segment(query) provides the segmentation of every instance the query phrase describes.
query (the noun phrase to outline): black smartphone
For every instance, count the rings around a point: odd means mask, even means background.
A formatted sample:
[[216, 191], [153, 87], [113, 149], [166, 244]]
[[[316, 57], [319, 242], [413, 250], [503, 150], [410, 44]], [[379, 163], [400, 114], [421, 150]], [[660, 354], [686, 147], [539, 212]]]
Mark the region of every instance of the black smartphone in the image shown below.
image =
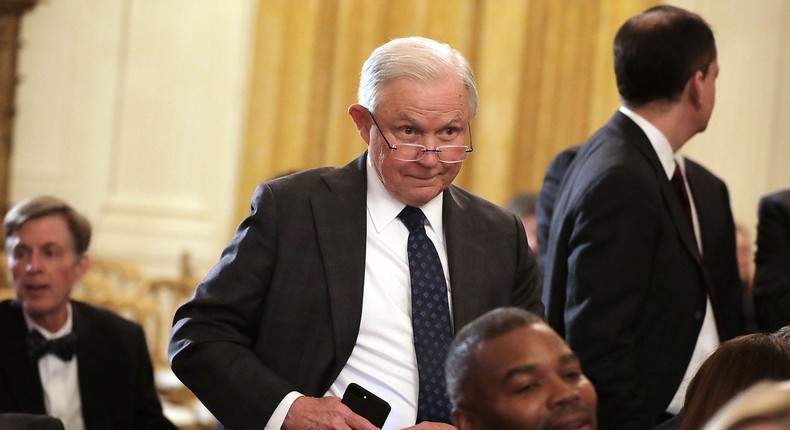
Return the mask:
[[384, 400], [375, 395], [359, 385], [355, 383], [350, 383], [346, 389], [342, 398], [342, 402], [357, 414], [365, 418], [380, 429], [383, 426], [388, 416], [391, 409], [390, 405]]

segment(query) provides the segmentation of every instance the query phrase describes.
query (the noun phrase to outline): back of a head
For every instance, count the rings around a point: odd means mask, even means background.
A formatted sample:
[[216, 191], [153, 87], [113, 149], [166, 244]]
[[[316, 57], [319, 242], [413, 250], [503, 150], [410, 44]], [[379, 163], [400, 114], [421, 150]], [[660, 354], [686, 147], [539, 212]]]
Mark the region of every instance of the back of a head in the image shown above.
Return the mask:
[[637, 107], [657, 100], [674, 101], [682, 92], [688, 80], [698, 71], [707, 72], [709, 66], [716, 58], [716, 47], [713, 32], [705, 21], [698, 15], [674, 6], [663, 5], [651, 8], [642, 13], [631, 18], [622, 25], [616, 34], [613, 47], [615, 72], [619, 94], [624, 104], [629, 107]]
[[790, 346], [775, 336], [763, 333], [756, 333], [735, 338], [723, 343], [702, 365], [690, 383], [686, 395], [683, 418], [680, 426], [680, 430], [699, 429], [728, 401], [741, 392], [758, 382], [766, 380], [776, 381], [790, 379]]
[[463, 82], [468, 98], [470, 118], [475, 116], [478, 99], [475, 79], [470, 66], [462, 54], [446, 44], [422, 37], [407, 37], [394, 39], [376, 48], [365, 62], [361, 72], [358, 94], [358, 103], [374, 112], [379, 101], [378, 96], [383, 86], [398, 78], [407, 78], [422, 82], [428, 82], [448, 76], [456, 76]]
[[790, 380], [781, 382], [764, 382], [758, 383], [741, 393], [726, 404], [715, 414], [705, 426], [705, 430], [790, 430]]
[[66, 220], [72, 239], [75, 253], [80, 256], [87, 251], [91, 237], [91, 226], [88, 220], [65, 201], [59, 198], [51, 196], [37, 196], [19, 202], [10, 209], [5, 216], [3, 224], [5, 242], [8, 243], [8, 238], [27, 221], [55, 214], [62, 215]]

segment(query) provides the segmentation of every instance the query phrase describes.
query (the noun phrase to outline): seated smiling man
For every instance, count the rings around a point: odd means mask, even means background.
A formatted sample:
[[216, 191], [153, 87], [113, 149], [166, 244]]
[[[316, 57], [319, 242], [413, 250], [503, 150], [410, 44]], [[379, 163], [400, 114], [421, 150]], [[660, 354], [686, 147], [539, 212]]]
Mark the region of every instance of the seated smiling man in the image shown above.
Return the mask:
[[539, 316], [517, 308], [499, 308], [491, 311], [478, 318], [460, 331], [450, 346], [445, 367], [448, 393], [453, 405], [452, 420], [459, 430], [491, 430], [583, 429], [596, 430], [596, 409], [597, 399], [594, 387], [581, 371], [579, 360], [560, 337]]

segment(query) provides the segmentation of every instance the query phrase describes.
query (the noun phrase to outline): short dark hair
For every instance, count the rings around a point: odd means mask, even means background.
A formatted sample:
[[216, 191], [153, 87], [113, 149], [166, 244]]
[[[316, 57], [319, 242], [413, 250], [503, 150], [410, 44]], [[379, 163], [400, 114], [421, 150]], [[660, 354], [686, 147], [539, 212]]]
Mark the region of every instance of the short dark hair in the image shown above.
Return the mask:
[[698, 15], [675, 6], [661, 5], [649, 9], [631, 18], [622, 25], [615, 36], [613, 47], [615, 72], [619, 94], [624, 104], [630, 107], [637, 107], [656, 100], [676, 101], [689, 79], [699, 70], [705, 75], [717, 55], [714, 35], [708, 24]]
[[52, 196], [38, 196], [21, 201], [9, 210], [5, 216], [3, 224], [6, 247], [6, 252], [10, 253], [8, 246], [10, 236], [26, 222], [33, 219], [55, 214], [62, 215], [67, 222], [71, 237], [74, 251], [79, 257], [87, 251], [91, 237], [91, 226], [89, 221], [63, 200]]
[[519, 308], [507, 307], [492, 310], [479, 317], [460, 330], [454, 339], [449, 349], [445, 364], [445, 373], [448, 395], [454, 406], [467, 404], [463, 387], [468, 378], [470, 369], [472, 365], [475, 348], [480, 344], [491, 339], [510, 332], [518, 328], [537, 323], [544, 323], [543, 319], [537, 315]]
[[705, 360], [690, 383], [687, 390], [683, 416], [679, 430], [699, 429], [729, 400], [756, 383], [765, 380], [783, 380], [790, 379], [790, 346], [784, 341], [773, 335], [764, 333], [757, 333], [737, 337], [723, 343]]

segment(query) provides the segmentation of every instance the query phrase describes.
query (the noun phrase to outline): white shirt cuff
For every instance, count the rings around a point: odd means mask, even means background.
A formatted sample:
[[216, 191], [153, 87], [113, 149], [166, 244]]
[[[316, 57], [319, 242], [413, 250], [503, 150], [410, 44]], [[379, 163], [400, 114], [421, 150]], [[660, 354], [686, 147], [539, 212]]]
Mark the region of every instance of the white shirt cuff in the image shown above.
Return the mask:
[[280, 430], [288, 412], [294, 401], [298, 398], [303, 396], [302, 394], [296, 391], [292, 391], [283, 398], [272, 414], [264, 429], [265, 430]]

